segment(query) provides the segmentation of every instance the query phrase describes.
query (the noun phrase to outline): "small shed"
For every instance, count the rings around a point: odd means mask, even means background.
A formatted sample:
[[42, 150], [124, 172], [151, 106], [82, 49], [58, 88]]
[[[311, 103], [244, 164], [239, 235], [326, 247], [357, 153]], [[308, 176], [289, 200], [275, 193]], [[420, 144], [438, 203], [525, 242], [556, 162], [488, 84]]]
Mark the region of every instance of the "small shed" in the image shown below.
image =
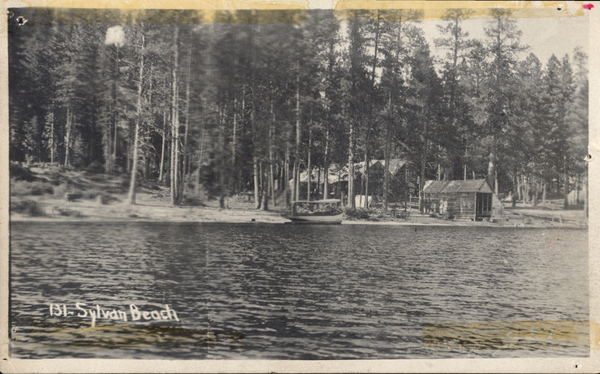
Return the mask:
[[423, 195], [424, 211], [427, 213], [434, 213], [449, 217], [478, 220], [487, 219], [497, 219], [502, 217], [504, 212], [503, 204], [485, 179], [458, 181], [454, 180], [448, 181], [427, 181], [424, 186]]

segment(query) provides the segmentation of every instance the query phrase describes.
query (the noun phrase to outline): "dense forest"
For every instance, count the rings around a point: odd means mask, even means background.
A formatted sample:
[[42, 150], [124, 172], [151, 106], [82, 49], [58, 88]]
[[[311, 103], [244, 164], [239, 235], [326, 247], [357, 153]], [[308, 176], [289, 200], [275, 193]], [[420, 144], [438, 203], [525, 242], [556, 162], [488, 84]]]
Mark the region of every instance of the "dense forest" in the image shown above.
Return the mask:
[[[29, 20], [22, 26], [12, 19], [9, 26], [10, 161], [57, 164], [130, 177], [130, 203], [135, 203], [136, 185], [154, 180], [169, 187], [173, 206], [194, 195], [213, 196], [222, 200], [232, 194], [252, 192], [257, 210], [299, 199], [347, 196], [348, 207], [355, 208], [355, 195], [369, 195], [369, 166], [372, 160], [384, 160], [383, 207], [406, 196], [419, 196], [423, 181], [486, 178], [498, 194], [511, 192], [523, 201], [546, 199], [547, 195], [563, 197], [587, 184], [588, 104], [587, 56], [580, 50], [542, 62], [520, 42], [521, 33], [509, 10], [491, 9], [480, 39], [471, 37], [462, 27], [471, 13], [465, 9], [447, 10], [434, 45], [429, 45], [420, 26], [424, 14], [413, 10], [299, 11], [217, 11], [210, 23], [202, 11], [188, 10], [151, 11], [40, 9], [12, 9]], [[320, 179], [322, 169], [347, 175], [344, 187], [329, 185], [328, 178], [316, 181], [317, 189], [311, 189], [311, 174]], [[392, 179], [389, 169], [392, 159], [405, 160], [402, 183]], [[447, 52], [442, 61], [434, 59], [433, 48]], [[309, 183], [300, 184], [302, 171], [308, 175]]]

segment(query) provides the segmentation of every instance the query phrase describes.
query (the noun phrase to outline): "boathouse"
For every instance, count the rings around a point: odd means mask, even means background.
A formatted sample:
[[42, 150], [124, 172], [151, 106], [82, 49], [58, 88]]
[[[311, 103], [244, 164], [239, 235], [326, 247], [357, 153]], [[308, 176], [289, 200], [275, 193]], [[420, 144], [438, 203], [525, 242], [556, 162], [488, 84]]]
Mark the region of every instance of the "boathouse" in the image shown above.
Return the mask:
[[423, 195], [424, 213], [434, 213], [449, 218], [478, 220], [489, 219], [500, 219], [503, 215], [503, 204], [485, 179], [458, 181], [454, 180], [448, 181], [427, 181], [424, 186]]

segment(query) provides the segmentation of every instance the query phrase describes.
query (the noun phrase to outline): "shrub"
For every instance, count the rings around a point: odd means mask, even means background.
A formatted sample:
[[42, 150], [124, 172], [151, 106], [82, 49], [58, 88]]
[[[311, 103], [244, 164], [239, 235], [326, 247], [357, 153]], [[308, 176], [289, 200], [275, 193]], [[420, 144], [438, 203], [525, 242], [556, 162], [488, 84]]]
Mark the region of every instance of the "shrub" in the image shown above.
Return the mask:
[[202, 197], [196, 196], [184, 196], [183, 200], [182, 201], [182, 205], [189, 206], [199, 206], [203, 207], [206, 206], [204, 200]]
[[109, 203], [111, 199], [111, 196], [103, 194], [99, 194], [96, 198], [96, 203], [99, 205], [104, 205]]
[[120, 187], [124, 188], [128, 188], [130, 187], [130, 183], [131, 181], [129, 177], [125, 176], [121, 178], [120, 183]]
[[53, 194], [54, 190], [52, 185], [48, 183], [40, 181], [27, 182], [26, 180], [21, 180], [11, 179], [11, 195], [16, 196], [34, 195], [39, 196], [45, 194]]
[[75, 201], [81, 198], [82, 198], [82, 194], [79, 192], [72, 192], [74, 193], [66, 192], [64, 196], [67, 202]]
[[25, 200], [18, 202], [11, 202], [10, 206], [11, 212], [24, 214], [31, 217], [38, 217], [46, 215], [44, 210], [36, 201], [30, 200]]
[[16, 180], [22, 180], [30, 182], [34, 181], [37, 179], [33, 174], [29, 168], [25, 167], [23, 167], [17, 163], [13, 163], [11, 162], [9, 166], [9, 171], [10, 177], [15, 179]]
[[64, 183], [54, 187], [54, 195], [60, 196], [64, 196], [65, 194], [66, 193], [71, 191], [71, 190], [67, 184]]
[[45, 194], [53, 194], [53, 187], [51, 184], [44, 182], [31, 182], [31, 194], [33, 195], [37, 195], [37, 196]]
[[91, 190], [84, 191], [79, 194], [81, 194], [81, 198], [86, 199], [93, 200], [91, 199], [96, 199], [98, 196], [103, 194], [103, 192], [99, 190], [95, 189], [91, 189]]
[[85, 170], [90, 173], [99, 174], [104, 172], [104, 167], [100, 162], [96, 161], [95, 161], [88, 165]]
[[366, 209], [357, 209], [353, 210], [350, 208], [345, 208], [344, 211], [345, 214], [348, 219], [368, 219], [370, 211]]
[[81, 218], [86, 217], [78, 211], [65, 209], [61, 209], [57, 212], [62, 216], [78, 218]]

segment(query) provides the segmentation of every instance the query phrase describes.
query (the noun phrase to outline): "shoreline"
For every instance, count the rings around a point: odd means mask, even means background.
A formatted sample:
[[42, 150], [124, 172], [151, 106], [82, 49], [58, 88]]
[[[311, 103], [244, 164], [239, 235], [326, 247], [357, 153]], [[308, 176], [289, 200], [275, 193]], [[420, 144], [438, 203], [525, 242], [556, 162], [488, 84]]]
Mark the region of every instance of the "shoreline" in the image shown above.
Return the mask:
[[[204, 193], [197, 196], [189, 193], [183, 205], [172, 205], [168, 187], [157, 183], [149, 182], [139, 186], [134, 204], [128, 204], [128, 190], [124, 186], [122, 178], [111, 175], [90, 173], [76, 170], [60, 171], [44, 167], [31, 167], [28, 172], [33, 178], [32, 183], [15, 177], [11, 179], [10, 211], [9, 222], [49, 222], [128, 223], [132, 222], [147, 223], [220, 223], [243, 224], [292, 224], [290, 220], [281, 215], [287, 212], [280, 195], [269, 202], [269, 210], [257, 209], [250, 195], [243, 193], [225, 197], [224, 208], [220, 208], [218, 200], [212, 199]], [[427, 226], [448, 227], [503, 227], [526, 228], [569, 228], [588, 229], [588, 221], [583, 210], [561, 208], [562, 201], [546, 200], [546, 204], [534, 206], [520, 202], [515, 208], [505, 206], [503, 217], [492, 222], [463, 219], [449, 220], [424, 214], [392, 204], [391, 208], [406, 210], [400, 218], [377, 206], [358, 214], [344, 215], [343, 225]]]
[[[291, 221], [281, 216], [282, 211], [267, 211], [243, 209], [220, 209], [215, 207], [157, 206], [132, 205], [120, 204], [116, 205], [94, 206], [90, 204], [74, 205], [78, 203], [70, 203], [69, 207], [73, 212], [82, 213], [79, 217], [62, 216], [57, 214], [35, 217], [26, 216], [25, 214], [11, 213], [9, 223], [98, 223], [102, 224], [117, 223], [169, 223], [180, 224], [184, 223], [207, 224], [255, 224], [259, 225], [268, 224], [286, 224], [294, 225]], [[524, 218], [520, 216], [508, 218], [504, 221], [495, 223], [489, 222], [460, 220], [456, 221], [450, 221], [424, 216], [414, 216], [415, 220], [393, 220], [345, 219], [341, 225], [403, 226], [455, 227], [508, 228], [528, 228], [547, 229], [558, 228], [587, 230], [589, 226], [570, 222], [563, 223], [544, 220], [533, 220], [529, 223], [522, 223]]]
[[[305, 226], [339, 226], [337, 225], [309, 224], [295, 224], [290, 221], [281, 222], [261, 221], [210, 221], [168, 220], [118, 220], [96, 219], [87, 219], [84, 221], [80, 219], [55, 219], [49, 218], [36, 217], [32, 218], [21, 218], [11, 219], [9, 223], [59, 223], [70, 224], [77, 223], [84, 224], [89, 223], [106, 224], [129, 223], [149, 224], [153, 223], [158, 224], [189, 224], [210, 225], [214, 224], [259, 225], [282, 225]], [[530, 225], [524, 226], [496, 225], [492, 224], [486, 225], [459, 223], [447, 223], [449, 224], [437, 223], [407, 222], [396, 222], [386, 221], [382, 222], [362, 221], [345, 221], [338, 225], [346, 226], [356, 226], [360, 225], [371, 226], [408, 226], [431, 227], [468, 227], [491, 228], [537, 229], [568, 229], [587, 230], [588, 226], [581, 226], [564, 224], [560, 225]]]

